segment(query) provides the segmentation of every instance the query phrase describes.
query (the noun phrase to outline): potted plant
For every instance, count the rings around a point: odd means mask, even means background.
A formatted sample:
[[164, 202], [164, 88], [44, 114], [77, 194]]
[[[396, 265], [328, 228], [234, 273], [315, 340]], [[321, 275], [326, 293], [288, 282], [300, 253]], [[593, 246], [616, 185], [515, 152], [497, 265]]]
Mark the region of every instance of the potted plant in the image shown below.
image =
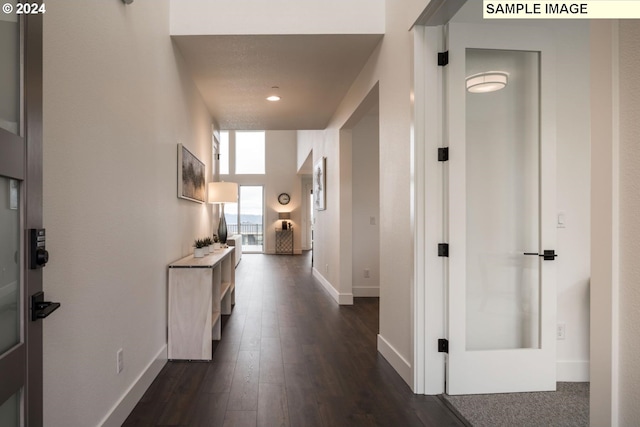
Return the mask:
[[200, 258], [204, 257], [205, 253], [204, 254], [205, 248], [205, 243], [203, 239], [196, 239], [194, 243], [195, 250], [194, 251], [194, 257], [196, 258]]
[[217, 234], [214, 234], [213, 237], [213, 246], [214, 250], [216, 249], [220, 249], [220, 243], [219, 238]]
[[210, 237], [206, 237], [203, 239], [205, 246], [205, 252], [212, 253], [213, 253], [214, 249], [213, 246], [213, 242], [211, 238]]

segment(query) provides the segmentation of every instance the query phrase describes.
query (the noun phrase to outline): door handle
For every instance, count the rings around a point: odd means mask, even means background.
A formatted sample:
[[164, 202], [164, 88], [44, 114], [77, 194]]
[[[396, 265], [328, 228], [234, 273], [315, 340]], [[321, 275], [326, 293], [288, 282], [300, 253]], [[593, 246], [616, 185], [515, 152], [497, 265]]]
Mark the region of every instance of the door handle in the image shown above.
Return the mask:
[[555, 250], [544, 250], [542, 254], [530, 252], [525, 252], [524, 255], [528, 255], [535, 256], [543, 257], [543, 260], [553, 260], [559, 255], [555, 254]]
[[47, 317], [61, 306], [61, 304], [57, 302], [44, 301], [44, 292], [38, 292], [31, 296], [31, 320], [36, 321], [39, 319], [43, 319]]

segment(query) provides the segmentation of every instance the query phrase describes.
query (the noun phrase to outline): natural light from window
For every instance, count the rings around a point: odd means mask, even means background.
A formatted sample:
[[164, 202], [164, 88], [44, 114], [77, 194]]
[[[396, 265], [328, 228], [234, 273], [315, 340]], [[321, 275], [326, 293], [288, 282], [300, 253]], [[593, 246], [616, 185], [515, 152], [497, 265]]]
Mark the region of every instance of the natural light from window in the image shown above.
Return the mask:
[[239, 131], [235, 133], [236, 139], [235, 143], [236, 147], [235, 154], [235, 174], [265, 174], [265, 131]]
[[220, 134], [219, 162], [220, 172], [221, 175], [229, 175], [229, 131], [221, 131]]

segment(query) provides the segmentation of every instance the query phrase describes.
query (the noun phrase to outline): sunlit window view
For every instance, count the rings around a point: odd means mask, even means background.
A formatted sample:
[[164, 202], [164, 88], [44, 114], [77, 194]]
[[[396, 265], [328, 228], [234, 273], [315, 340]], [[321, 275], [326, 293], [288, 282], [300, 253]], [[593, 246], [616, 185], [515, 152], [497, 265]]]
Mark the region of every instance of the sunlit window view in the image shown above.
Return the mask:
[[265, 174], [265, 131], [239, 131], [235, 133], [236, 140], [235, 161], [235, 174]]
[[225, 205], [225, 218], [229, 235], [238, 234], [242, 234], [242, 246], [243, 252], [263, 252], [263, 186], [247, 186], [241, 185], [239, 192], [239, 203]]
[[229, 131], [221, 131], [220, 134], [219, 162], [220, 174], [223, 175], [228, 175], [229, 173]]

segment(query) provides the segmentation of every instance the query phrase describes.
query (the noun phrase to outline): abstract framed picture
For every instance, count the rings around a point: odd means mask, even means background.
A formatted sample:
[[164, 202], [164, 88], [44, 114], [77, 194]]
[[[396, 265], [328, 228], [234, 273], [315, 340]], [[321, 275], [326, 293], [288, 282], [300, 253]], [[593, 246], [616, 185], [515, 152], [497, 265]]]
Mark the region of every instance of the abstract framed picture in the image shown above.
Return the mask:
[[317, 210], [326, 210], [326, 176], [325, 172], [326, 168], [326, 157], [323, 157], [315, 163], [313, 171], [313, 186], [314, 208]]
[[205, 164], [201, 161], [187, 149], [182, 144], [178, 144], [178, 197], [184, 199], [200, 203], [206, 202], [206, 177]]

